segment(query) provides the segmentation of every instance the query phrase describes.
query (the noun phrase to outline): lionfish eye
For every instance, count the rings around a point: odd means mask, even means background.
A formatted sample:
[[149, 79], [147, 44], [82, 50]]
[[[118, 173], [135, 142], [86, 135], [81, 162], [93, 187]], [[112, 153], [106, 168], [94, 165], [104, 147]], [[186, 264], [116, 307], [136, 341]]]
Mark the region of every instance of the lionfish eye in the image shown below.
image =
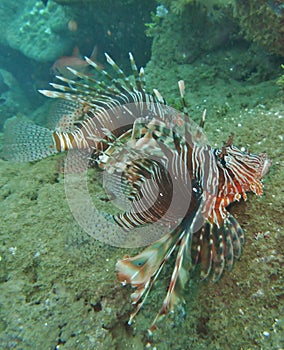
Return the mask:
[[229, 158], [225, 155], [222, 155], [219, 157], [219, 161], [223, 167], [228, 167], [229, 163], [227, 160]]
[[223, 160], [225, 164], [226, 167], [230, 167], [231, 159], [231, 155], [230, 157], [227, 153], [225, 156], [224, 154]]
[[219, 164], [223, 167], [227, 167], [228, 163], [226, 160], [228, 158], [228, 154], [225, 153], [223, 149], [216, 149], [215, 148], [214, 153], [218, 161], [218, 165]]
[[214, 151], [213, 151], [217, 159], [219, 159], [220, 155], [222, 152], [220, 149], [214, 149]]

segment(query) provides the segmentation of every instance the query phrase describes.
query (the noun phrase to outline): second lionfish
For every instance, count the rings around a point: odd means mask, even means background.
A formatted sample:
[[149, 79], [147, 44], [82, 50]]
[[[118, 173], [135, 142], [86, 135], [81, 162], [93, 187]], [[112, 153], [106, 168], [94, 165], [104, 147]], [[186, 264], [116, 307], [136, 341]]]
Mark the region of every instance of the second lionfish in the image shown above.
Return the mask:
[[171, 310], [182, 300], [181, 293], [188, 281], [190, 272], [198, 263], [203, 279], [212, 275], [214, 282], [219, 279], [225, 267], [232, 269], [234, 258], [239, 258], [244, 240], [244, 233], [237, 221], [226, 209], [229, 204], [242, 198], [246, 201], [246, 192], [251, 191], [259, 196], [263, 193], [261, 180], [267, 172], [271, 163], [264, 152], [257, 155], [243, 152], [232, 144], [232, 136], [221, 148], [213, 148], [208, 144], [201, 128], [196, 126], [188, 116], [169, 107], [156, 89], [153, 94], [146, 92], [143, 70], [138, 71], [131, 53], [130, 60], [133, 76], [128, 78], [112, 59], [106, 54], [107, 61], [114, 70], [115, 77], [99, 67], [92, 61], [86, 57], [87, 63], [98, 71], [104, 77], [102, 81], [69, 68], [74, 75], [74, 80], [58, 76], [62, 84], [51, 84], [55, 91], [43, 90], [39, 92], [49, 97], [63, 99], [64, 114], [56, 130], [52, 130], [13, 118], [6, 123], [6, 154], [8, 159], [20, 161], [34, 161], [64, 151], [71, 150], [88, 151], [89, 165], [100, 169], [110, 175], [110, 184], [107, 191], [115, 197], [125, 196], [129, 205], [125, 211], [105, 216], [121, 229], [128, 232], [144, 226], [153, 226], [153, 238], [159, 225], [164, 233], [135, 257], [126, 256], [116, 264], [118, 280], [124, 285], [129, 284], [136, 289], [132, 295], [132, 302], [138, 306], [130, 317], [129, 324], [140, 309], [167, 261], [175, 255], [175, 264], [164, 301], [149, 330], [155, 330], [157, 319]]

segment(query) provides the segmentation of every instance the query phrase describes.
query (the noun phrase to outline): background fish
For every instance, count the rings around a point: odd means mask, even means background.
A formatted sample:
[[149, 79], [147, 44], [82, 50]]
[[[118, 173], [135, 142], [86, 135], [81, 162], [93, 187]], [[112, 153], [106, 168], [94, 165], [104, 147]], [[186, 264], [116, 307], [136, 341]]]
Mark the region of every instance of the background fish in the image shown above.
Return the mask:
[[[52, 73], [56, 75], [60, 75], [66, 78], [70, 78], [70, 79], [75, 77], [66, 67], [70, 67], [82, 73], [87, 74], [88, 71], [90, 66], [88, 64], [83, 58], [81, 54], [80, 53], [78, 46], [75, 46], [74, 48], [71, 56], [63, 56], [58, 59], [52, 66], [51, 69]], [[90, 59], [91, 59], [95, 62], [101, 67], [103, 68], [103, 67], [97, 60], [97, 54], [98, 50], [97, 46], [95, 46], [91, 54]]]

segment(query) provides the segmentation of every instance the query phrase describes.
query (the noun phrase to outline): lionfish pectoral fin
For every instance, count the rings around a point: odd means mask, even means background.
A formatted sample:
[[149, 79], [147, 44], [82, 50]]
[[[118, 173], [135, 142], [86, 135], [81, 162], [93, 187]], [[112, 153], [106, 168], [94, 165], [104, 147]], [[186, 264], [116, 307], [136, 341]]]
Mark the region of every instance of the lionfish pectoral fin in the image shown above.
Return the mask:
[[[131, 286], [139, 290], [143, 288], [157, 272], [162, 262], [171, 243], [172, 239], [171, 235], [169, 234], [164, 236], [158, 241], [152, 244], [139, 254], [133, 257], [127, 256], [117, 262], [116, 267], [117, 274], [118, 280], [124, 284], [131, 284]], [[140, 297], [138, 295], [133, 299], [135, 303], [139, 301]]]
[[4, 127], [4, 147], [3, 152], [5, 159], [21, 162], [35, 161], [49, 156], [58, 153], [55, 142], [54, 143], [53, 133], [50, 129], [39, 126], [18, 117], [14, 117], [7, 120]]
[[135, 312], [130, 317], [129, 324], [131, 323], [136, 314], [137, 314], [144, 303], [154, 283], [161, 271], [165, 263], [177, 245], [176, 236], [168, 233], [159, 240], [152, 244], [139, 254], [133, 257], [126, 256], [124, 259], [118, 261], [116, 265], [117, 276], [119, 281], [124, 285], [128, 284], [137, 289], [131, 294], [132, 303], [137, 305]]
[[163, 316], [174, 309], [176, 305], [180, 304], [180, 302], [185, 302], [183, 296], [182, 298], [181, 292], [184, 288], [189, 278], [189, 272], [192, 266], [190, 250], [191, 246], [192, 235], [183, 231], [180, 237], [180, 244], [177, 255], [176, 260], [175, 267], [171, 277], [170, 284], [168, 289], [167, 294], [163, 302], [162, 306], [156, 316], [151, 326], [148, 331], [150, 335], [156, 328], [156, 323], [161, 320]]
[[199, 242], [199, 260], [201, 264], [201, 278], [206, 280], [212, 271], [213, 275], [213, 281], [215, 282], [219, 280], [226, 265], [229, 271], [233, 268], [234, 257], [239, 258], [241, 254], [242, 246], [244, 243], [244, 234], [242, 229], [235, 218], [230, 214], [228, 213], [221, 226], [217, 225], [216, 223], [206, 222], [200, 233]]

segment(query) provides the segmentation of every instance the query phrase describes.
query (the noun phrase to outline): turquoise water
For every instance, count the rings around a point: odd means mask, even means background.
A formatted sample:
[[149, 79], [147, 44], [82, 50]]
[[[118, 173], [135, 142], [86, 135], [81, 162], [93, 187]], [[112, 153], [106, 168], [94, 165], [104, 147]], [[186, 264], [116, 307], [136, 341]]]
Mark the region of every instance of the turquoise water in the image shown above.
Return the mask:
[[[234, 132], [234, 144], [255, 153], [266, 152], [272, 161], [272, 167], [264, 179], [264, 196], [259, 198], [249, 193], [247, 203], [241, 201], [229, 209], [244, 229], [245, 243], [240, 261], [236, 261], [231, 272], [226, 271], [218, 283], [198, 282], [198, 274], [193, 275], [184, 289], [185, 304], [180, 304], [173, 313], [164, 317], [151, 338], [147, 332], [166, 294], [175, 259], [170, 259], [133, 324], [128, 327], [127, 322], [135, 307], [131, 305], [131, 287], [124, 287], [116, 280], [115, 263], [126, 255], [134, 256], [143, 249], [118, 248], [97, 241], [81, 228], [71, 213], [65, 193], [63, 168], [65, 153], [31, 163], [19, 163], [0, 159], [1, 211], [0, 292], [0, 349], [7, 349], [221, 349], [282, 349], [283, 313], [281, 282], [283, 227], [283, 194], [281, 190], [283, 182], [283, 88], [275, 83], [283, 73], [280, 66], [283, 61], [279, 33], [283, 32], [283, 14], [276, 11], [274, 2], [253, 1], [246, 7], [232, 1], [227, 7], [220, 1], [199, 1], [196, 7], [188, 1], [149, 1], [137, 2], [129, 0], [116, 2], [86, 1], [28, 1], [13, 3], [2, 0], [0, 15], [3, 28], [0, 35], [0, 115], [1, 147], [3, 146], [3, 127], [6, 120], [17, 115], [25, 117], [43, 127], [53, 127], [58, 120], [53, 101], [38, 93], [38, 89], [51, 88], [47, 83], [57, 81], [52, 68], [54, 64], [61, 69], [65, 63], [85, 74], [93, 74], [82, 60], [97, 47], [94, 59], [105, 69], [109, 69], [103, 53], [108, 52], [128, 75], [131, 71], [128, 56], [130, 50], [134, 55], [138, 66], [144, 66], [148, 89], [157, 88], [170, 105], [178, 109], [182, 108], [177, 81], [183, 79], [185, 83], [185, 96], [190, 117], [198, 124], [204, 108], [208, 109], [204, 130], [211, 145], [221, 147], [230, 134]], [[95, 201], [107, 206], [98, 171], [94, 171], [91, 191]]]

